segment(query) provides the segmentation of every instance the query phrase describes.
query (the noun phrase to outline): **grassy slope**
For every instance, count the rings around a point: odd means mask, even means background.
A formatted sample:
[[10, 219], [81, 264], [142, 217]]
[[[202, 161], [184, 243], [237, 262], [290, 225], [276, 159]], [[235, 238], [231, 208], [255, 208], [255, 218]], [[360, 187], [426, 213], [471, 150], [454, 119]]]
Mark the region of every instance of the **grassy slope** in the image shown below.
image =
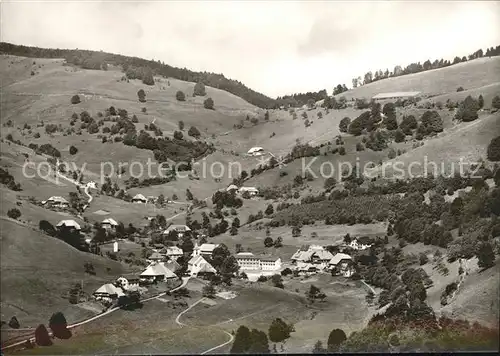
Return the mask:
[[500, 71], [500, 57], [493, 57], [491, 58], [481, 58], [452, 66], [394, 78], [390, 78], [365, 85], [348, 91], [338, 96], [344, 96], [348, 99], [365, 97], [370, 98], [379, 93], [402, 91], [419, 91], [427, 95], [437, 95], [445, 93], [455, 92], [457, 88], [461, 86], [465, 89], [470, 89], [482, 87], [493, 83], [498, 82], [498, 75]]
[[[21, 223], [15, 222], [2, 218], [0, 235], [1, 239], [1, 248], [2, 320], [8, 320], [12, 316], [16, 314], [23, 328], [29, 326], [35, 327], [39, 322], [46, 322], [52, 313], [56, 311], [63, 311], [70, 323], [82, 318], [81, 311], [78, 307], [70, 305], [68, 301], [60, 297], [74, 284], [84, 281], [84, 291], [91, 293], [102, 284], [124, 272], [124, 266], [111, 260], [78, 251], [67, 244], [61, 241], [43, 234]], [[92, 262], [96, 271], [96, 276], [91, 277], [85, 274], [83, 266], [84, 262]], [[108, 273], [107, 268], [111, 269]]]

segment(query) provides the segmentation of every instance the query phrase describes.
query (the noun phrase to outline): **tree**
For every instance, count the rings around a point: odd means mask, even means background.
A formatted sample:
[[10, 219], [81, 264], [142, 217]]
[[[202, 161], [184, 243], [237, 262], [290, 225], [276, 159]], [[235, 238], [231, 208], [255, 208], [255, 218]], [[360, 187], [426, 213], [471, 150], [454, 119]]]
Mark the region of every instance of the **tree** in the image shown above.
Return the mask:
[[77, 104], [81, 102], [80, 97], [78, 95], [74, 95], [71, 99], [71, 103], [73, 104]]
[[426, 254], [422, 252], [419, 255], [419, 263], [421, 266], [426, 264], [429, 260]]
[[500, 161], [500, 136], [496, 136], [498, 137], [493, 138], [490, 142], [487, 149], [487, 154], [488, 160], [493, 161]]
[[178, 126], [179, 130], [183, 131], [185, 126], [184, 122], [182, 120], [178, 122]]
[[328, 344], [327, 342], [329, 352], [333, 352], [337, 351], [339, 346], [347, 339], [345, 332], [341, 329], [333, 329], [330, 333], [328, 339]]
[[269, 328], [268, 335], [269, 335], [269, 339], [273, 342], [282, 342], [289, 338], [290, 334], [293, 330], [293, 326], [286, 324], [282, 319], [278, 318], [277, 318], [272, 321], [272, 322]]
[[248, 350], [248, 353], [261, 355], [270, 353], [269, 346], [269, 342], [266, 334], [262, 331], [260, 331], [256, 329], [252, 329], [251, 333], [250, 334], [250, 346]]
[[203, 287], [202, 292], [202, 293], [204, 297], [213, 298], [215, 297], [215, 289], [213, 284], [211, 283]]
[[61, 339], [65, 339], [69, 338], [70, 331], [69, 330], [68, 331], [66, 318], [62, 312], [57, 312], [53, 314], [52, 315], [49, 321], [49, 326], [52, 331], [54, 336]]
[[400, 128], [399, 128], [395, 131], [394, 136], [395, 142], [400, 143], [405, 141], [406, 136]]
[[406, 135], [410, 135], [412, 134], [412, 130], [416, 129], [418, 127], [418, 123], [416, 119], [413, 115], [408, 115], [410, 116], [404, 116], [402, 121], [399, 127]]
[[186, 199], [189, 200], [193, 200], [194, 197], [192, 193], [191, 193], [189, 189], [186, 189]]
[[484, 99], [482, 95], [479, 95], [478, 99], [477, 103], [478, 102], [479, 109], [482, 109], [484, 106]]
[[233, 344], [232, 345], [230, 352], [232, 354], [240, 354], [247, 353], [250, 347], [251, 342], [250, 339], [250, 331], [247, 327], [242, 325], [237, 329]]
[[282, 237], [278, 237], [274, 242], [274, 246], [275, 248], [279, 248], [283, 246], [282, 241]]
[[265, 214], [269, 216], [270, 215], [274, 214], [274, 209], [272, 204], [269, 204], [266, 209], [265, 212]]
[[272, 238], [270, 237], [266, 237], [264, 241], [264, 242], [265, 247], [272, 247], [274, 244], [274, 242]]
[[16, 316], [12, 316], [8, 324], [10, 328], [16, 329], [20, 328], [20, 324]]
[[200, 132], [195, 126], [191, 126], [189, 130], [188, 131], [188, 135], [193, 137], [197, 138], [201, 136]]
[[301, 228], [298, 226], [294, 226], [292, 229], [292, 236], [295, 237], [300, 237], [301, 235]]
[[7, 215], [8, 217], [16, 220], [21, 216], [21, 212], [17, 208], [13, 208], [8, 210]]
[[491, 104], [493, 109], [498, 109], [496, 110], [500, 109], [500, 96], [496, 95], [498, 96], [495, 96], [492, 100], [492, 104]]
[[197, 82], [194, 87], [193, 94], [193, 96], [205, 96], [206, 94], [205, 85], [201, 82]]
[[209, 97], [210, 98], [207, 98], [204, 102], [204, 108], [212, 110], [214, 109], [214, 103], [213, 99]]
[[269, 111], [266, 111], [264, 115], [264, 119], [265, 121], [269, 121]]
[[180, 91], [177, 91], [176, 95], [176, 99], [179, 101], [185, 101], [185, 95], [182, 91], [178, 90]]
[[46, 328], [44, 324], [41, 324], [36, 328], [35, 333], [35, 341], [37, 345], [42, 346], [50, 346], [52, 345], [52, 341]]
[[284, 289], [283, 281], [281, 276], [280, 274], [276, 274], [272, 276], [271, 279], [272, 282], [274, 287], [282, 289]]
[[146, 102], [146, 95], [143, 89], [140, 89], [137, 93], [139, 101], [142, 102]]
[[70, 145], [69, 152], [71, 155], [75, 155], [78, 151], [78, 149], [76, 147], [72, 145], [71, 147]]
[[345, 117], [340, 121], [339, 126], [339, 128], [340, 132], [347, 133], [348, 131], [349, 125], [351, 124], [351, 120], [349, 117]]
[[312, 351], [313, 354], [322, 354], [326, 353], [326, 351], [323, 346], [322, 342], [319, 339], [315, 344]]
[[489, 242], [483, 242], [480, 246], [476, 254], [476, 255], [478, 259], [478, 267], [485, 269], [492, 267], [494, 265], [495, 257], [492, 246]]
[[455, 120], [467, 122], [473, 121], [478, 118], [479, 102], [473, 98], [469, 94], [465, 99], [460, 105], [457, 112], [455, 116]]
[[173, 135], [175, 139], [180, 140], [184, 139], [183, 138], [183, 133], [180, 131], [174, 131], [174, 135]]
[[147, 68], [143, 76], [142, 82], [147, 85], [154, 85], [154, 79], [153, 74], [151, 69]]

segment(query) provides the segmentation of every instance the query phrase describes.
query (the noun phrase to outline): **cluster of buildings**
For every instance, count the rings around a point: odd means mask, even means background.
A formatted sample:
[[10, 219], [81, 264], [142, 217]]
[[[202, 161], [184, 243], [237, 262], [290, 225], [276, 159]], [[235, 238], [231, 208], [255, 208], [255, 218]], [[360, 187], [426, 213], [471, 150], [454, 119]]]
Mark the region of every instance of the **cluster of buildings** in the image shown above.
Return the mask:
[[345, 277], [351, 277], [355, 271], [354, 263], [352, 257], [343, 253], [339, 253], [333, 254], [325, 249], [323, 246], [315, 245], [304, 245], [296, 251], [291, 258], [294, 271], [295, 270], [301, 274], [309, 275], [314, 274], [320, 271], [330, 271], [337, 275], [341, 275]]
[[226, 188], [226, 191], [230, 192], [235, 191], [239, 194], [242, 195], [247, 192], [251, 197], [257, 196], [259, 194], [259, 190], [257, 188], [253, 187], [239, 187], [233, 184], [230, 185], [230, 186]]

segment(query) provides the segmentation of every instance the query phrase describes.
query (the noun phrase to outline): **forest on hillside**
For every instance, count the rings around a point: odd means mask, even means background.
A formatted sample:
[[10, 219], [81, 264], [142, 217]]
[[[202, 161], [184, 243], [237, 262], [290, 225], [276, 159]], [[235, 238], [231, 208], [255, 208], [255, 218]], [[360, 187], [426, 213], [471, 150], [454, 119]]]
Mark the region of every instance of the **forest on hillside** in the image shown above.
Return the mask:
[[192, 82], [201, 82], [206, 85], [226, 91], [240, 97], [250, 103], [261, 108], [273, 108], [276, 104], [275, 100], [249, 88], [239, 81], [226, 78], [223, 74], [212, 73], [208, 72], [197, 72], [184, 68], [174, 67], [159, 61], [142, 59], [143, 58], [133, 57], [99, 51], [95, 51], [75, 49], [51, 49], [18, 45], [4, 42], [0, 42], [0, 53], [33, 58], [64, 58], [69, 63], [81, 66], [86, 69], [106, 70], [108, 64], [122, 67], [125, 71], [130, 68], [139, 68], [144, 72], [151, 72], [152, 74]]

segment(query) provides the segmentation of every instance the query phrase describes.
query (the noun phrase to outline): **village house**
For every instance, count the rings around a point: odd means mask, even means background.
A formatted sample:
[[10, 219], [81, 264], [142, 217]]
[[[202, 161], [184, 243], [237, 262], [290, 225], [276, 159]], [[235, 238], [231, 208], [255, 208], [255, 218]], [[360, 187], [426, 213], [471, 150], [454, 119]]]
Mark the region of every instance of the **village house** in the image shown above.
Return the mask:
[[109, 283], [105, 284], [98, 289], [93, 293], [94, 298], [97, 300], [106, 302], [110, 303], [122, 296], [124, 296], [124, 293], [121, 287], [118, 287], [113, 284]]
[[167, 258], [166, 257], [165, 255], [160, 253], [156, 251], [151, 254], [151, 256], [147, 259], [153, 262], [158, 262], [163, 261]]
[[55, 226], [60, 229], [64, 228], [68, 228], [68, 229], [80, 231], [81, 229], [80, 225], [75, 221], [73, 220], [62, 220]]
[[294, 253], [295, 254], [291, 257], [292, 263], [303, 269], [306, 267], [309, 269], [309, 265], [314, 266], [317, 270], [322, 270], [328, 267], [328, 262], [334, 257], [329, 251], [325, 250], [323, 246], [315, 245], [304, 245]]
[[123, 290], [131, 291], [133, 290], [137, 290], [139, 287], [140, 277], [134, 274], [128, 274], [120, 277], [116, 281], [118, 285], [120, 285]]
[[351, 241], [347, 246], [355, 250], [364, 250], [372, 246], [371, 241], [369, 237], [358, 237], [360, 238], [355, 238], [351, 240]]
[[380, 93], [372, 97], [372, 100], [376, 100], [374, 101], [380, 100], [401, 99], [415, 98], [421, 93], [417, 91], [413, 92], [396, 92], [384, 93]]
[[188, 271], [191, 276], [198, 276], [210, 274], [215, 274], [216, 272], [215, 268], [201, 255], [196, 255], [198, 256], [193, 256], [188, 262]]
[[183, 256], [183, 250], [180, 248], [176, 246], [168, 246], [166, 249], [166, 256], [169, 260], [173, 260], [176, 261], [179, 257]]
[[138, 203], [145, 204], [148, 202], [145, 196], [139, 193], [140, 194], [136, 194], [132, 199], [133, 204], [134, 203]]
[[164, 262], [152, 262], [140, 275], [140, 279], [144, 281], [151, 282], [161, 281], [165, 281], [178, 278], [171, 270], [167, 268]]
[[177, 232], [179, 238], [183, 238], [182, 237], [190, 232], [191, 232], [191, 230], [188, 226], [184, 225], [170, 225], [163, 233], [163, 234], [168, 235], [170, 232], [175, 231]]
[[345, 277], [351, 277], [355, 271], [353, 262], [352, 257], [346, 254], [342, 253], [337, 253], [329, 262], [329, 267], [335, 275], [341, 275]]
[[249, 150], [248, 150], [247, 154], [253, 156], [260, 156], [264, 154], [264, 149], [261, 147], [253, 147]]
[[245, 193], [247, 191], [250, 196], [257, 196], [259, 192], [257, 188], [253, 187], [241, 187], [240, 189], [239, 187], [238, 193], [241, 195]]
[[259, 272], [257, 271], [267, 272], [271, 271], [275, 272], [281, 270], [281, 260], [279, 257], [275, 258], [270, 257], [266, 258], [262, 258], [257, 256], [250, 252], [240, 252], [235, 256], [241, 271], [252, 271]]
[[214, 244], [206, 243], [201, 245], [201, 246], [197, 244], [196, 242], [191, 255], [193, 257], [200, 256], [211, 257], [215, 248], [218, 247], [218, 244]]
[[181, 267], [181, 265], [175, 260], [170, 260], [166, 262], [165, 261], [165, 266], [170, 270], [174, 272], [177, 272]]
[[110, 218], [105, 218], [101, 223], [101, 227], [108, 231], [115, 230], [116, 230], [116, 228], [119, 224], [114, 219]]
[[64, 198], [60, 196], [53, 196], [44, 201], [42, 201], [42, 204], [53, 208], [68, 208], [69, 206], [69, 202]]
[[238, 187], [236, 185], [232, 184], [226, 188], [227, 193], [228, 192], [237, 191], [238, 189]]

